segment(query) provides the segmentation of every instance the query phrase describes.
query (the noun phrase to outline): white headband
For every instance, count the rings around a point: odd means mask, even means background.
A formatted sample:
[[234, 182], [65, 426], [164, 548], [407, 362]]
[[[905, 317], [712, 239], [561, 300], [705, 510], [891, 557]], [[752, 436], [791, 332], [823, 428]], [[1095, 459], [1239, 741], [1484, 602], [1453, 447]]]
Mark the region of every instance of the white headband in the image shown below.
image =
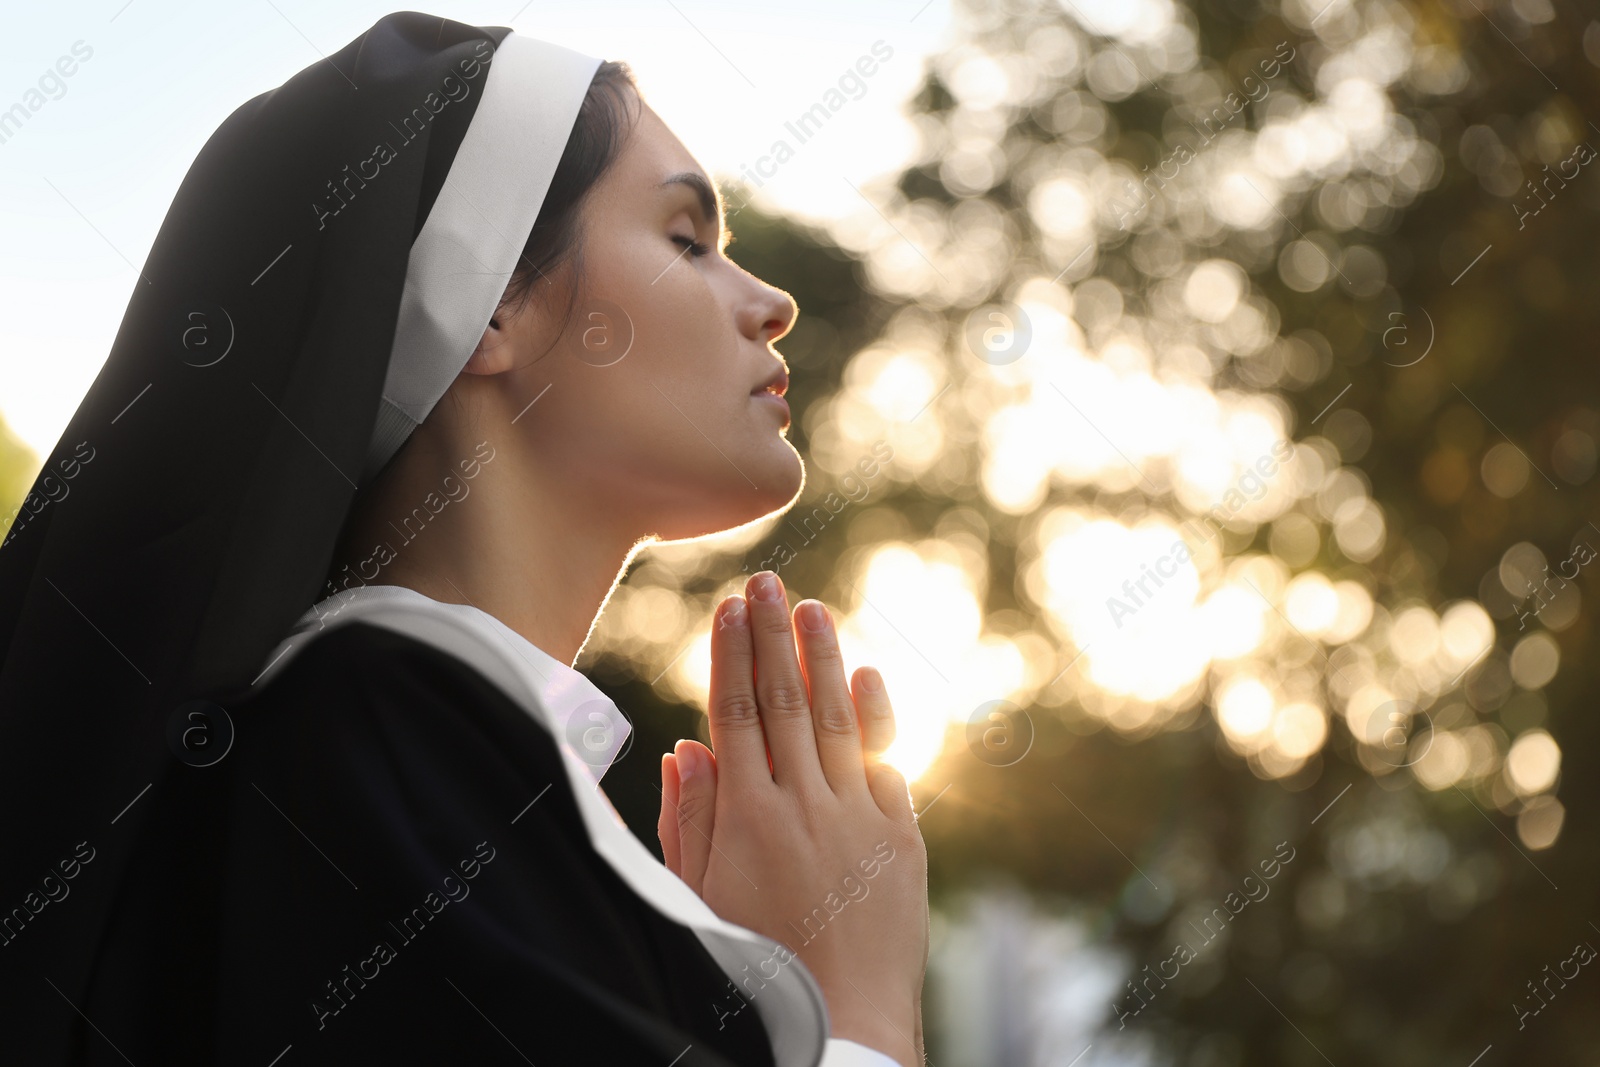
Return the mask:
[[470, 357], [496, 309], [536, 219], [600, 60], [562, 47], [509, 32], [495, 52], [479, 102], [437, 198], [410, 251], [402, 299], [379, 412], [361, 478], [363, 485], [377, 474], [442, 397]]

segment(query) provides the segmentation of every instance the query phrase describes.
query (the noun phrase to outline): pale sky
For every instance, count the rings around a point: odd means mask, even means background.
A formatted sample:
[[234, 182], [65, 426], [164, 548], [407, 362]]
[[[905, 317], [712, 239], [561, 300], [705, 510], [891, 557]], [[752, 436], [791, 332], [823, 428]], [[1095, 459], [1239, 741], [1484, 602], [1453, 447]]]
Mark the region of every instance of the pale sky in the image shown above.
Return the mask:
[[[389, 0], [235, 0], [225, 4], [186, 0], [98, 0], [76, 5], [31, 4], [9, 13], [0, 61], [0, 112], [21, 101], [76, 46], [76, 71], [45, 92], [45, 102], [0, 150], [0, 413], [42, 457], [52, 448], [107, 355], [148, 250], [185, 172], [206, 139], [234, 108], [351, 41], [385, 13], [406, 8]], [[586, 0], [566, 4], [437, 0], [419, 9], [473, 25], [503, 25], [601, 58], [626, 60], [634, 67], [649, 102], [716, 177], [736, 178], [781, 139], [797, 143], [784, 125], [812, 107], [863, 55], [891, 53], [849, 101], [768, 180], [759, 194], [768, 206], [815, 218], [844, 214], [873, 179], [894, 173], [914, 152], [914, 138], [901, 110], [919, 84], [924, 58], [949, 42], [950, 0], [810, 0], [806, 3], [693, 0]]]

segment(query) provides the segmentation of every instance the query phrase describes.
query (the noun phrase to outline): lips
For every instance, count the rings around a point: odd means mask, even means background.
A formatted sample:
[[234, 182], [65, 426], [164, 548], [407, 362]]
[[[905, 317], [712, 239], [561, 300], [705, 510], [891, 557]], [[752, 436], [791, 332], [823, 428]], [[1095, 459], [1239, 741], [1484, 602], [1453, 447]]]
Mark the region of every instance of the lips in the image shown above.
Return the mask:
[[780, 367], [774, 374], [765, 381], [751, 390], [753, 396], [766, 392], [778, 397], [784, 396], [788, 387], [789, 379], [787, 371]]
[[772, 377], [751, 391], [751, 397], [760, 401], [769, 403], [780, 409], [784, 428], [790, 424], [790, 411], [789, 406], [783, 395], [787, 391], [788, 381], [787, 372], [781, 368]]

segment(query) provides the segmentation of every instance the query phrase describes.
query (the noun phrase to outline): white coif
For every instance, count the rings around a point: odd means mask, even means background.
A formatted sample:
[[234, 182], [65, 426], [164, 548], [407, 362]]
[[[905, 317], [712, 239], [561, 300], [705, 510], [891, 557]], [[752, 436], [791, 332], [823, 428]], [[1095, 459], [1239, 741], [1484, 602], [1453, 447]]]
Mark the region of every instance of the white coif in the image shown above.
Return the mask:
[[361, 479], [364, 484], [377, 474], [439, 401], [469, 359], [498, 304], [534, 224], [600, 60], [542, 41], [510, 32], [495, 51], [480, 101], [438, 196], [410, 251], [400, 310], [379, 411]]

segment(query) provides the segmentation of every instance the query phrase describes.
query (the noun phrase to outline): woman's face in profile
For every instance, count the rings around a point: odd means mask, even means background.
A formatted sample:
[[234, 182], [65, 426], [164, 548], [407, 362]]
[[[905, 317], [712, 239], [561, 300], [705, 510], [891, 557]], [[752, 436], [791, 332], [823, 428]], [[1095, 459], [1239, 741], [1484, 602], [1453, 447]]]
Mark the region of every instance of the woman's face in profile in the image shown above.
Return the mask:
[[788, 294], [755, 278], [722, 254], [720, 209], [702, 167], [648, 106], [643, 106], [616, 159], [582, 203], [580, 240], [583, 269], [572, 319], [546, 354], [564, 299], [535, 297], [501, 323], [518, 351], [515, 392], [538, 401], [516, 424], [531, 456], [558, 491], [581, 494], [604, 513], [625, 516], [664, 541], [692, 537], [741, 525], [791, 503], [803, 484], [804, 464], [786, 437], [788, 409], [764, 387], [786, 381], [784, 364], [769, 346], [791, 328], [797, 309]]

